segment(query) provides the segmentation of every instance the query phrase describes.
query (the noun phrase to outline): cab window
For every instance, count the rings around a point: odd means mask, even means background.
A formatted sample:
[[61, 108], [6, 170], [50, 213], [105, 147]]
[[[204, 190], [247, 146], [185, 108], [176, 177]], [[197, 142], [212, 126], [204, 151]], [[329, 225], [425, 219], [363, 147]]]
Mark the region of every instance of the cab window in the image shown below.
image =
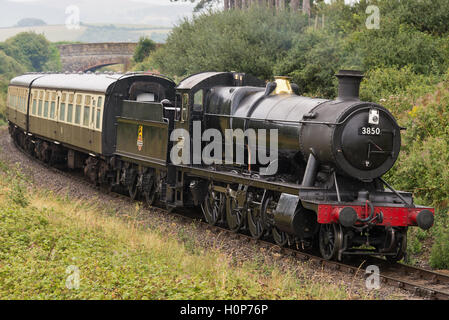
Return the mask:
[[193, 111], [200, 112], [204, 111], [203, 110], [203, 90], [201, 89], [196, 92], [194, 96], [194, 102]]
[[182, 105], [181, 122], [185, 122], [183, 121], [187, 120], [187, 116], [189, 100], [189, 96], [186, 92], [184, 95], [183, 93]]
[[180, 94], [176, 94], [175, 101], [175, 113], [174, 120], [176, 121], [180, 121], [181, 112], [182, 108], [182, 98]]

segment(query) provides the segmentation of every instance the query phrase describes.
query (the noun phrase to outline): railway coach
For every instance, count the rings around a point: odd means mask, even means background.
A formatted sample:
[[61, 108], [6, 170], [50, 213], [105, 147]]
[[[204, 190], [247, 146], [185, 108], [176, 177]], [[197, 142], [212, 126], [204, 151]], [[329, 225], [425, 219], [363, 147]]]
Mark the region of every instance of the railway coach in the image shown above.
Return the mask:
[[116, 143], [116, 130], [115, 121], [122, 111], [121, 101], [128, 100], [138, 102], [150, 102], [157, 103], [164, 99], [174, 99], [174, 83], [166, 77], [137, 74], [94, 74], [90, 73], [72, 74], [49, 74], [31, 73], [12, 79], [8, 89], [7, 116], [9, 120], [11, 133], [26, 150], [35, 154], [40, 160], [53, 163], [60, 163], [66, 161], [69, 168], [84, 167], [86, 160], [97, 157], [104, 159], [114, 154]]

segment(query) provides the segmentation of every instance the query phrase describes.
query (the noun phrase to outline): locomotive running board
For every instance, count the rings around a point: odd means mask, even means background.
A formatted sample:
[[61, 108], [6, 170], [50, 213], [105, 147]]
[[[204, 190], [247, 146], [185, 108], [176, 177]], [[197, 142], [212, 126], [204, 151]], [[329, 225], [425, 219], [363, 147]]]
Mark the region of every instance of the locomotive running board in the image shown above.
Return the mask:
[[[186, 166], [177, 166], [178, 168], [182, 168], [183, 172], [190, 176], [194, 176], [203, 178], [207, 179], [211, 181], [219, 178], [222, 182], [226, 183], [235, 184], [241, 184], [246, 185], [250, 187], [255, 187], [268, 190], [291, 194], [298, 195], [301, 186], [296, 184], [275, 182], [263, 180], [259, 175], [254, 175], [246, 177], [241, 174], [234, 173], [228, 172], [216, 171], [212, 171], [209, 169], [198, 168]], [[309, 188], [313, 190], [315, 188]]]

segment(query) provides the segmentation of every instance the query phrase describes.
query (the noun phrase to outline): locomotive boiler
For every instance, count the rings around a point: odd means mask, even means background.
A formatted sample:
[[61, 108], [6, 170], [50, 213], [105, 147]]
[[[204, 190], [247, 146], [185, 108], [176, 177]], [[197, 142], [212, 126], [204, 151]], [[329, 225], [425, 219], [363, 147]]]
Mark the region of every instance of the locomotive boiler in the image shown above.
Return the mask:
[[[394, 164], [399, 154], [401, 144], [400, 129], [391, 113], [383, 107], [373, 103], [361, 102], [358, 97], [362, 74], [352, 71], [342, 71], [337, 75], [340, 81], [339, 94], [337, 100], [314, 99], [297, 95], [286, 77], [279, 77], [265, 88], [247, 87], [221, 87], [213, 88], [207, 93], [206, 118], [206, 128], [218, 128], [224, 136], [226, 129], [252, 129], [256, 132], [261, 129], [278, 130], [278, 151], [286, 169], [303, 166], [304, 171], [308, 163], [309, 170], [303, 178], [302, 186], [314, 186], [319, 166], [328, 166], [336, 170], [337, 174], [369, 182], [384, 175]], [[223, 121], [222, 117], [227, 117], [227, 121]]]

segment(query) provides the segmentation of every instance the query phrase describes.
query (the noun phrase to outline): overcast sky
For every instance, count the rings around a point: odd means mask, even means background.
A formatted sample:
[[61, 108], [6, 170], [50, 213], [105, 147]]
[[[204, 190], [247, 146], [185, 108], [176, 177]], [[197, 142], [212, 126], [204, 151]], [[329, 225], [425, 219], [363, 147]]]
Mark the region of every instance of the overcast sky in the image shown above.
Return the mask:
[[67, 7], [72, 5], [78, 6], [80, 14], [80, 21], [86, 23], [104, 23], [127, 24], [145, 24], [163, 26], [171, 26], [185, 16], [191, 16], [193, 11], [194, 5], [189, 2], [185, 3], [173, 3], [168, 0], [0, 0], [0, 27], [9, 27], [14, 25], [20, 20], [24, 18], [38, 18], [43, 20], [48, 24], [64, 24], [69, 14], [65, 14]]
[[[145, 24], [161, 26], [171, 26], [176, 23], [183, 17], [192, 15], [194, 4], [187, 2], [170, 2], [170, 0], [0, 0], [0, 27], [8, 27], [16, 25], [18, 21], [24, 18], [38, 18], [44, 20], [48, 25], [60, 24], [64, 24], [69, 14], [66, 14], [66, 9], [73, 5], [79, 8], [81, 22], [88, 23], [140, 24]], [[345, 0], [347, 4], [358, 0]], [[326, 0], [327, 3], [332, 0]]]

